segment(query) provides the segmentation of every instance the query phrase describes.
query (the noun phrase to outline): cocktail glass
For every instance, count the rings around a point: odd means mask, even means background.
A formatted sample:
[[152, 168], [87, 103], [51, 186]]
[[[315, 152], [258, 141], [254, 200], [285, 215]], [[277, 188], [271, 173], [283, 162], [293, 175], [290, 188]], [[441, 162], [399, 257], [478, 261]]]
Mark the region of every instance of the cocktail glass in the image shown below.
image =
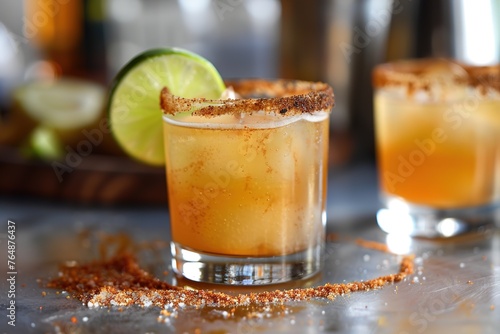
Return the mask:
[[164, 88], [161, 101], [164, 114], [164, 136], [168, 193], [172, 236], [172, 265], [177, 274], [193, 281], [241, 285], [272, 284], [309, 277], [320, 271], [325, 234], [325, 208], [328, 162], [329, 115], [334, 102], [332, 89], [327, 84], [296, 81], [241, 80], [229, 84], [240, 98], [223, 100], [185, 99], [171, 95]]
[[493, 224], [498, 203], [499, 187], [494, 186], [498, 182], [499, 118], [498, 113], [499, 107], [498, 72], [467, 66], [445, 59], [423, 59], [402, 61], [379, 65], [374, 71], [374, 98], [376, 141], [380, 188], [383, 207], [377, 214], [378, 225], [386, 232], [426, 237], [449, 237], [477, 230], [482, 227]]

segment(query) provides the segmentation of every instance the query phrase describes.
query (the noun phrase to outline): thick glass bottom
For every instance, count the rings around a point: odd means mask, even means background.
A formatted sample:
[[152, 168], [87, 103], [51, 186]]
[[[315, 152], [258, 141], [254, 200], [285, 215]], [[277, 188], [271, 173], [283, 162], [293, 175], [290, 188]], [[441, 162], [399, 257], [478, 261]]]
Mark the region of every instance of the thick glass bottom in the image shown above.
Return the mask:
[[450, 209], [439, 209], [410, 203], [398, 197], [386, 195], [383, 198], [384, 207], [377, 212], [377, 222], [380, 228], [387, 233], [401, 234], [414, 237], [437, 238], [446, 238], [453, 237], [469, 233], [474, 233], [486, 228], [494, 227], [499, 204], [495, 203], [477, 207]]
[[183, 246], [175, 242], [171, 242], [172, 262], [172, 266], [175, 272], [187, 279], [198, 282], [233, 285], [261, 285], [282, 283], [307, 278], [319, 272], [321, 265], [321, 261], [323, 249], [319, 246], [297, 253], [288, 255], [268, 257], [242, 257], [218, 255], [203, 253], [184, 248]]

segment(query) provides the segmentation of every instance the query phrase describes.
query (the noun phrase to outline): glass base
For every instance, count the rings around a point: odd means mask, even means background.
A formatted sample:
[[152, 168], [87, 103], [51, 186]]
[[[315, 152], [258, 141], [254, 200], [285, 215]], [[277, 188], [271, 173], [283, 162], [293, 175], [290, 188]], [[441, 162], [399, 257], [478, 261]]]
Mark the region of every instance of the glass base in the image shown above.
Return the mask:
[[498, 215], [498, 205], [494, 204], [471, 208], [449, 209], [439, 209], [413, 204], [395, 196], [385, 196], [383, 201], [386, 207], [377, 211], [377, 222], [380, 228], [387, 233], [401, 234], [414, 237], [437, 238], [446, 238], [453, 237], [469, 233], [474, 233], [495, 225], [496, 215]]
[[227, 256], [202, 253], [188, 249], [177, 243], [171, 241], [172, 262], [172, 266], [175, 272], [187, 279], [197, 282], [233, 285], [261, 285], [282, 283], [306, 278], [310, 277], [319, 272], [321, 266], [322, 250], [322, 246], [317, 246], [311, 249], [301, 252], [289, 255], [268, 257], [247, 257]]

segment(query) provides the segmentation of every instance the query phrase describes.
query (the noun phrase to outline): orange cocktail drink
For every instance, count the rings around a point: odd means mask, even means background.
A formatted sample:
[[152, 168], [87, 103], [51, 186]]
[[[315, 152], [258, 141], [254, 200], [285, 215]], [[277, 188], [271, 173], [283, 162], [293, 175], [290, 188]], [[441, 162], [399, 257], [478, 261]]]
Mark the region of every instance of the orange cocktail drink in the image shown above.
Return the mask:
[[329, 113], [333, 105], [333, 95], [330, 87], [324, 84], [290, 81], [278, 81], [247, 80], [231, 84], [242, 98], [212, 101], [178, 98], [163, 92], [164, 127], [167, 181], [174, 257], [174, 268], [181, 274], [193, 280], [236, 284], [260, 284], [280, 282], [310, 276], [319, 270], [325, 230], [325, 212], [329, 118]]
[[[385, 64], [377, 67], [374, 73], [375, 91], [374, 101], [377, 156], [382, 197], [387, 209], [378, 214], [379, 223], [385, 230], [398, 231], [404, 223], [412, 225], [409, 231], [411, 235], [436, 236], [446, 236], [468, 230], [467, 221], [483, 222], [492, 218], [484, 218], [485, 209], [494, 206], [497, 198], [496, 182], [498, 171], [497, 161], [499, 144], [498, 127], [494, 113], [498, 111], [498, 100], [490, 97], [483, 85], [474, 80], [474, 72], [471, 67], [466, 67], [450, 61], [428, 59]], [[439, 225], [443, 220], [450, 227], [445, 231]], [[403, 210], [411, 219], [402, 219]], [[455, 219], [456, 226], [452, 226], [448, 218]], [[474, 213], [478, 209], [482, 210], [481, 217]], [[402, 228], [408, 231], [409, 225]]]

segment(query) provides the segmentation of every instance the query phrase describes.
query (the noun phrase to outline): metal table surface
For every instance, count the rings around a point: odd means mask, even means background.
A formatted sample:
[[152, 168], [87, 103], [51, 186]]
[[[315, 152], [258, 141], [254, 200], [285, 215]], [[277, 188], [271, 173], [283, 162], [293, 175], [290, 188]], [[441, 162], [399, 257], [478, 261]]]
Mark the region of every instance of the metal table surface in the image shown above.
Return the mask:
[[[64, 261], [90, 259], [96, 252], [79, 237], [82, 230], [103, 231], [111, 234], [125, 232], [138, 241], [160, 240], [166, 243], [170, 240], [167, 208], [106, 208], [4, 198], [0, 199], [0, 218], [2, 229], [0, 236], [1, 252], [0, 269], [7, 278], [7, 220], [16, 223], [16, 285], [15, 292], [16, 318], [15, 327], [8, 325], [9, 282], [5, 279], [0, 280], [0, 332], [5, 333], [273, 333], [471, 333], [498, 333], [500, 328], [500, 232], [492, 230], [476, 235], [442, 241], [420, 240], [387, 235], [379, 230], [375, 222], [375, 212], [377, 208], [377, 187], [374, 167], [367, 165], [334, 170], [330, 177], [328, 204], [328, 232], [387, 243], [390, 250], [397, 254], [415, 253], [415, 273], [402, 282], [373, 291], [354, 293], [329, 300], [290, 303], [282, 307], [238, 311], [230, 316], [226, 310], [214, 308], [194, 309], [186, 307], [160, 319], [160, 309], [154, 307], [104, 308], [89, 308], [63, 294], [41, 286], [37, 280], [57, 276], [58, 265]], [[365, 280], [398, 271], [401, 256], [381, 252], [343, 241], [327, 242], [324, 269], [319, 276], [300, 284], [315, 286], [330, 282], [345, 282]], [[176, 283], [169, 267], [169, 250], [167, 246], [156, 255], [148, 254], [141, 256], [141, 266], [172, 283]]]

